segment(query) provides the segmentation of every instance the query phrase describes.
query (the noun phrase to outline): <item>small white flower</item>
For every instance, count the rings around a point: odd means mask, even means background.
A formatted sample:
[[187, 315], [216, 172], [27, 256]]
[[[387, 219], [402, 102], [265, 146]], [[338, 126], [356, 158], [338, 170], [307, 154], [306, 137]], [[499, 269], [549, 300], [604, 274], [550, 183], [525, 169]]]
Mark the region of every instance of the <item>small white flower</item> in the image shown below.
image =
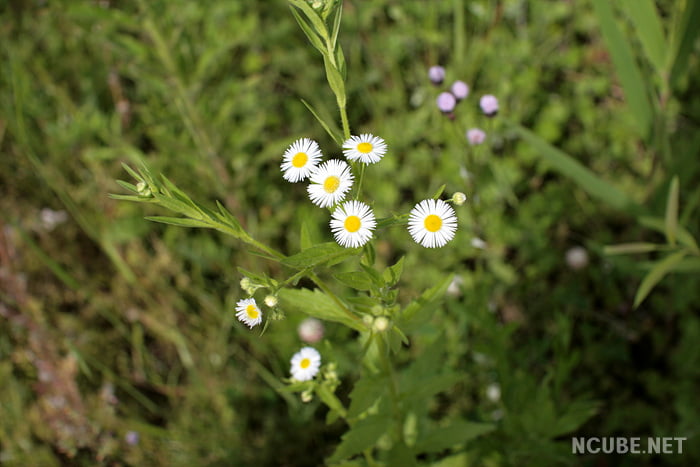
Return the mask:
[[290, 371], [293, 379], [300, 381], [307, 381], [313, 379], [316, 374], [318, 373], [321, 362], [321, 357], [318, 351], [311, 347], [304, 347], [291, 358], [291, 367]]
[[441, 200], [428, 199], [422, 201], [412, 209], [409, 216], [408, 227], [409, 232], [416, 242], [427, 248], [442, 247], [453, 238], [457, 229], [457, 220], [454, 209], [445, 202]]
[[236, 317], [242, 322], [252, 328], [262, 322], [262, 312], [257, 305], [255, 299], [251, 298], [249, 299], [243, 299], [237, 302], [236, 309]]
[[369, 134], [362, 134], [359, 136], [353, 136], [344, 142], [343, 147], [344, 156], [349, 160], [353, 161], [358, 160], [363, 163], [369, 164], [378, 162], [385, 154], [387, 150], [387, 145], [383, 139]]
[[309, 196], [312, 202], [321, 207], [329, 207], [338, 203], [344, 199], [346, 194], [352, 186], [353, 182], [353, 176], [348, 164], [340, 160], [332, 159], [322, 164], [311, 173], [308, 189]]
[[333, 212], [330, 224], [331, 229], [338, 244], [345, 247], [354, 248], [362, 246], [370, 240], [372, 236], [372, 232], [376, 225], [375, 217], [368, 205], [358, 201], [349, 201], [340, 206]]
[[313, 140], [307, 138], [303, 138], [293, 142], [283, 155], [283, 161], [280, 167], [283, 172], [283, 178], [291, 182], [296, 182], [301, 181], [307, 178], [318, 164], [322, 156], [319, 145]]

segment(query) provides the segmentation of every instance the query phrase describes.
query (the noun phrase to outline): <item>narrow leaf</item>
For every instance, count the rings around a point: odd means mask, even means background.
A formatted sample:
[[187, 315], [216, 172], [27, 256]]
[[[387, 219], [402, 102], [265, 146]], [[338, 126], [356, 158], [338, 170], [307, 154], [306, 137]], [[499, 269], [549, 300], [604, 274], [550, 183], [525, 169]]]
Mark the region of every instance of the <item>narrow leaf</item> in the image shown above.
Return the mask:
[[521, 137], [537, 149], [543, 159], [547, 162], [557, 171], [571, 179], [592, 196], [601, 199], [613, 207], [622, 210], [631, 210], [636, 211], [640, 208], [622, 191], [615, 186], [602, 179], [571, 156], [556, 148], [532, 132], [520, 126], [516, 126], [515, 129]]
[[678, 227], [679, 192], [679, 180], [678, 176], [674, 176], [670, 185], [666, 208], [665, 219], [665, 232], [669, 244], [673, 246], [676, 244], [676, 238]]
[[604, 254], [609, 255], [631, 254], [642, 253], [646, 253], [659, 250], [662, 246], [657, 244], [641, 242], [634, 243], [629, 243], [604, 246]]
[[419, 297], [408, 305], [403, 311], [401, 318], [402, 322], [409, 322], [418, 314], [434, 304], [434, 302], [442, 298], [452, 280], [453, 275], [448, 275], [440, 282], [435, 286], [427, 290]]
[[676, 85], [679, 79], [686, 73], [690, 57], [693, 52], [696, 40], [700, 31], [698, 24], [700, 24], [700, 3], [696, 0], [686, 0], [685, 7], [680, 17], [680, 26], [675, 35], [675, 39], [672, 45], [673, 49], [669, 55], [673, 62], [670, 68], [670, 81], [672, 85]]
[[339, 106], [344, 106], [346, 101], [345, 86], [343, 79], [338, 69], [336, 68], [328, 57], [324, 56], [324, 64], [327, 80], [336, 97]]
[[660, 77], [664, 75], [665, 68], [667, 61], [668, 46], [665, 39], [661, 22], [653, 0], [623, 0], [621, 3], [627, 16], [631, 19], [636, 33], [640, 41], [646, 55]]
[[[689, 248], [696, 253], [700, 253], [700, 250], [694, 238], [690, 232], [682, 226], [678, 224], [676, 235], [679, 243]], [[640, 224], [644, 226], [665, 234], [666, 228], [664, 220], [656, 217], [646, 216], [641, 216], [639, 219]]]
[[314, 48], [316, 48], [321, 54], [325, 53], [324, 44], [308, 23], [299, 14], [293, 7], [290, 7], [292, 13], [300, 27]]
[[397, 284], [401, 276], [403, 271], [404, 263], [405, 256], [402, 256], [395, 264], [391, 266], [386, 269], [383, 274], [383, 278], [387, 285], [387, 286], [392, 287]]
[[620, 29], [615, 18], [613, 8], [614, 3], [607, 0], [592, 0], [594, 9], [605, 41], [614, 65], [617, 74], [625, 94], [625, 99], [628, 107], [636, 119], [638, 134], [644, 138], [648, 136], [653, 117], [651, 104], [645, 88], [645, 80], [635, 60], [632, 48]]
[[443, 193], [446, 186], [444, 183], [442, 186], [440, 186], [433, 196], [432, 198], [434, 199], [438, 199], [442, 194]]
[[656, 263], [643, 279], [636, 293], [634, 301], [634, 308], [637, 308], [648, 295], [651, 291], [664, 277], [668, 273], [673, 270], [676, 265], [687, 255], [687, 251], [680, 251], [666, 257], [662, 260]]
[[208, 228], [213, 227], [205, 222], [198, 220], [187, 218], [180, 218], [160, 216], [150, 216], [144, 218], [147, 220], [172, 225], [183, 227]]
[[338, 145], [342, 145], [343, 139], [337, 130], [332, 129], [330, 125], [323, 119], [320, 116], [312, 106], [305, 99], [301, 99], [302, 102], [312, 114], [321, 125], [324, 129], [334, 140]]
[[318, 36], [326, 42], [329, 38], [327, 28], [322, 19], [310, 5], [303, 0], [288, 0], [292, 5], [302, 11], [307, 19], [309, 20], [314, 31]]

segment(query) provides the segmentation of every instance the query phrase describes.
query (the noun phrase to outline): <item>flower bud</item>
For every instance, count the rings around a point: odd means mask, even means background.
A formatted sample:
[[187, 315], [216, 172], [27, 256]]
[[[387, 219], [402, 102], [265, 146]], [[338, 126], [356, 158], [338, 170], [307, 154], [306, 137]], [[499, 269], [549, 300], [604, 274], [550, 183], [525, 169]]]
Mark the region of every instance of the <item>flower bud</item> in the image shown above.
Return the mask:
[[373, 330], [376, 332], [382, 332], [386, 331], [389, 327], [390, 323], [389, 319], [383, 316], [379, 316], [377, 317], [376, 317], [373, 323]]
[[278, 304], [278, 300], [276, 296], [272, 295], [268, 295], [264, 298], [264, 302], [268, 307], [273, 308]]
[[465, 194], [461, 192], [457, 192], [453, 194], [452, 201], [455, 205], [460, 206], [464, 204], [466, 202], [467, 198]]
[[137, 191], [140, 196], [148, 197], [152, 196], [152, 192], [150, 188], [145, 181], [141, 181], [137, 183], [136, 188]]
[[589, 257], [586, 249], [580, 246], [576, 246], [569, 249], [566, 253], [566, 262], [569, 267], [573, 270], [581, 270], [587, 266], [589, 261]]

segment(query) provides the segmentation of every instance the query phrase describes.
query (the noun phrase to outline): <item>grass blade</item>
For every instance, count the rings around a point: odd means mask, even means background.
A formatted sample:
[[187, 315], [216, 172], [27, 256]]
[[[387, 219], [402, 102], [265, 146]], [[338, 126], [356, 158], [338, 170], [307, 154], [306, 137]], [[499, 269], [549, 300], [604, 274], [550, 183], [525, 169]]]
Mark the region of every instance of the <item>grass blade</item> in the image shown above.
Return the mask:
[[686, 6], [680, 17], [680, 28], [677, 30], [672, 43], [672, 49], [669, 54], [669, 58], [673, 61], [670, 67], [670, 81], [672, 85], [675, 85], [680, 77], [686, 72], [690, 56], [693, 51], [695, 42], [700, 30], [698, 26], [700, 23], [700, 2], [693, 0], [685, 2]]
[[532, 132], [520, 126], [514, 127], [521, 137], [537, 149], [542, 157], [546, 161], [558, 172], [570, 178], [591, 195], [600, 199], [617, 209], [636, 212], [641, 208], [623, 192], [615, 186], [602, 179], [571, 156], [556, 148]]
[[673, 246], [676, 242], [676, 236], [678, 228], [679, 191], [679, 181], [678, 176], [675, 176], [672, 181], [669, 190], [666, 208], [665, 219], [665, 231], [668, 243]]
[[654, 4], [653, 0], [622, 0], [622, 7], [631, 20], [635, 30], [647, 57], [654, 67], [659, 76], [663, 76], [667, 62], [667, 56], [668, 48], [659, 16]]
[[646, 82], [636, 62], [631, 46], [619, 28], [614, 15], [612, 3], [605, 0], [592, 0], [595, 12], [598, 18], [602, 34], [609, 51], [618, 77], [624, 90], [627, 105], [635, 116], [639, 135], [646, 139], [649, 135], [653, 118], [652, 107], [645, 86]]
[[666, 274], [673, 270], [676, 265], [687, 255], [687, 251], [680, 251], [670, 255], [656, 263], [643, 279], [636, 293], [633, 306], [636, 309], [658, 283], [664, 278]]

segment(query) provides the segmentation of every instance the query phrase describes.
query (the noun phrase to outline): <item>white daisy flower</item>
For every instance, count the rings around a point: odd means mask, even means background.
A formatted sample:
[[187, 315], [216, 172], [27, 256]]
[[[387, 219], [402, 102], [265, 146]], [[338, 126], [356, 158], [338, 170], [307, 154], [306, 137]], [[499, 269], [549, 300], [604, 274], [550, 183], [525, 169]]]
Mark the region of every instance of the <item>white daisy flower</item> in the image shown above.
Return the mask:
[[358, 201], [350, 201], [345, 203], [334, 211], [330, 223], [331, 229], [338, 244], [348, 248], [354, 248], [362, 246], [372, 238], [372, 231], [376, 226], [375, 217], [368, 205]]
[[318, 351], [311, 347], [304, 347], [291, 358], [291, 373], [294, 380], [301, 381], [307, 381], [313, 379], [318, 372], [321, 364], [321, 357]]
[[302, 138], [292, 143], [283, 155], [283, 161], [280, 167], [283, 172], [283, 178], [288, 181], [293, 182], [301, 181], [307, 178], [316, 167], [321, 159], [322, 155], [319, 145], [313, 140], [306, 138]]
[[312, 202], [321, 207], [329, 207], [338, 203], [344, 199], [346, 194], [352, 186], [353, 182], [353, 177], [349, 165], [342, 160], [332, 159], [322, 164], [313, 171], [310, 176], [311, 183], [308, 187], [309, 196]]
[[453, 238], [457, 229], [457, 219], [454, 209], [442, 200], [427, 199], [416, 205], [411, 211], [409, 216], [408, 227], [409, 232], [416, 242], [427, 248], [442, 247]]
[[261, 323], [262, 321], [262, 312], [256, 303], [255, 299], [252, 298], [248, 299], [243, 299], [237, 302], [236, 309], [236, 317], [242, 322], [251, 328]]
[[353, 136], [343, 143], [343, 153], [347, 159], [353, 161], [358, 160], [363, 163], [369, 164], [378, 162], [385, 154], [387, 150], [387, 145], [383, 139], [369, 134], [362, 134], [359, 136]]

